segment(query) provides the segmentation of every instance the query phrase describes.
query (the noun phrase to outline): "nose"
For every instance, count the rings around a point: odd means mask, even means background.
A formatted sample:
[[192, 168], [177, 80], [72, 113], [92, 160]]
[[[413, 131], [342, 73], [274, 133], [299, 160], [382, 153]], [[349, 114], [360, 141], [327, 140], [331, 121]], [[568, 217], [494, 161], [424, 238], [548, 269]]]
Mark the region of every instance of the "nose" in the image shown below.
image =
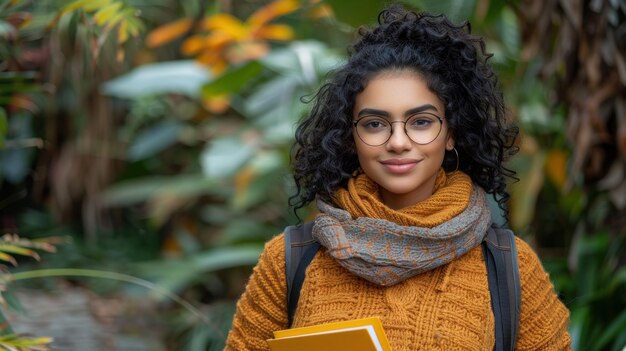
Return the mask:
[[395, 122], [392, 122], [392, 129], [390, 138], [386, 144], [387, 151], [399, 152], [407, 150], [411, 148], [412, 144], [411, 140], [406, 133], [403, 121], [399, 121]]

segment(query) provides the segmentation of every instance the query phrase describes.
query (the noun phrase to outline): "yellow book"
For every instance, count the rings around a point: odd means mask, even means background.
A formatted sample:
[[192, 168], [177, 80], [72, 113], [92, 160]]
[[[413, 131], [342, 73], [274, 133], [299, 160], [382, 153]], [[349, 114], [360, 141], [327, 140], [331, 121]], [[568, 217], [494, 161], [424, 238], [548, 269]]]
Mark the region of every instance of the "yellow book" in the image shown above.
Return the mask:
[[345, 321], [284, 330], [274, 332], [274, 339], [267, 340], [271, 351], [343, 351], [348, 350], [371, 351], [391, 351], [389, 344], [381, 323], [379, 317], [368, 318]]

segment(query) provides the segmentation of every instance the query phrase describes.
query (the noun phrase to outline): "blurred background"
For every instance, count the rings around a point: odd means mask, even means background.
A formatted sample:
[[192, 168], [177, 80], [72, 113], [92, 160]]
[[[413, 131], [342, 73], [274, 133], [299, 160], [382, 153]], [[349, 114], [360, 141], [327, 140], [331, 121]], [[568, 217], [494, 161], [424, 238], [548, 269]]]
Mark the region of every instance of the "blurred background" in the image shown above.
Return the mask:
[[[342, 62], [359, 25], [373, 24], [385, 2], [374, 0], [157, 0], [0, 0], [0, 215], [3, 305], [0, 311], [0, 348], [20, 350], [222, 350], [236, 304], [264, 242], [298, 220], [286, 203], [293, 189], [288, 160], [295, 124], [311, 106], [307, 104], [330, 70]], [[445, 13], [457, 21], [470, 19], [473, 33], [484, 37], [508, 104], [510, 117], [521, 126], [520, 153], [509, 163], [521, 180], [511, 184], [510, 227], [536, 249], [560, 296], [571, 312], [571, 332], [575, 350], [625, 350], [626, 342], [626, 2], [622, 0], [413, 0], [403, 2], [418, 10]], [[313, 209], [304, 209], [299, 215], [307, 219]]]

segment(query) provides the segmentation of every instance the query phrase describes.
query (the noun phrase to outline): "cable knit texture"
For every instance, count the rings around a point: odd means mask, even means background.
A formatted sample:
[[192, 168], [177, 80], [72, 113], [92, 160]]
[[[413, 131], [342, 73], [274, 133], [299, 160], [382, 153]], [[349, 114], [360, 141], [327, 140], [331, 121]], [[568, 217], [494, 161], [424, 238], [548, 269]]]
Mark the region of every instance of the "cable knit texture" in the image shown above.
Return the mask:
[[[299, 327], [379, 315], [393, 351], [417, 350], [492, 350], [495, 341], [494, 322], [487, 280], [487, 274], [480, 245], [448, 263], [409, 278], [391, 286], [383, 286], [372, 283], [353, 274], [338, 263], [325, 248], [321, 249], [308, 267], [293, 325]], [[285, 263], [284, 254], [284, 237], [282, 233], [268, 242], [239, 301], [225, 351], [269, 350], [266, 340], [273, 337], [272, 331], [287, 328]], [[570, 350], [570, 338], [567, 330], [569, 318], [567, 310], [557, 297], [552, 285], [537, 256], [525, 242], [516, 238], [522, 291], [519, 334], [516, 350]], [[444, 201], [435, 207], [437, 220], [421, 218], [422, 222], [437, 225], [463, 212], [469, 200], [460, 201], [458, 196], [448, 196], [451, 205]], [[410, 221], [412, 215], [393, 213], [386, 218], [400, 224], [403, 218]], [[438, 185], [433, 198], [446, 187], [444, 182]], [[384, 213], [389, 209], [375, 209]], [[349, 209], [354, 218], [359, 216]], [[363, 208], [360, 204], [353, 208]], [[449, 211], [456, 213], [450, 217]]]
[[441, 224], [460, 214], [468, 206], [473, 185], [469, 176], [459, 171], [446, 173], [441, 169], [436, 178], [433, 195], [413, 206], [398, 210], [394, 210], [382, 204], [378, 185], [364, 174], [350, 179], [348, 183], [347, 189], [339, 189], [334, 196], [334, 200], [337, 205], [351, 214], [353, 218], [366, 217], [384, 219], [402, 226], [416, 226], [430, 228]]
[[[481, 243], [491, 223], [491, 215], [487, 205], [484, 191], [476, 185], [472, 190], [471, 178], [459, 171], [446, 182], [446, 174], [442, 170], [438, 178], [443, 180], [440, 187], [431, 198], [405, 209], [404, 214], [413, 213], [414, 221], [407, 215], [404, 221], [412, 225], [400, 225], [379, 216], [392, 211], [373, 195], [379, 187], [363, 173], [355, 179], [356, 186], [351, 187], [355, 193], [338, 202], [343, 208], [347, 199], [358, 201], [361, 205], [358, 210], [366, 212], [354, 219], [350, 212], [335, 207], [318, 200], [318, 206], [321, 213], [317, 216], [313, 230], [313, 236], [339, 264], [354, 274], [378, 285], [389, 286], [416, 275], [448, 263], [464, 254]], [[420, 219], [432, 216], [442, 219], [451, 218], [431, 227], [419, 226]], [[454, 201], [456, 206], [447, 210], [442, 210], [430, 204], [441, 202], [442, 198], [448, 197]], [[462, 212], [455, 216], [449, 214], [462, 208]]]

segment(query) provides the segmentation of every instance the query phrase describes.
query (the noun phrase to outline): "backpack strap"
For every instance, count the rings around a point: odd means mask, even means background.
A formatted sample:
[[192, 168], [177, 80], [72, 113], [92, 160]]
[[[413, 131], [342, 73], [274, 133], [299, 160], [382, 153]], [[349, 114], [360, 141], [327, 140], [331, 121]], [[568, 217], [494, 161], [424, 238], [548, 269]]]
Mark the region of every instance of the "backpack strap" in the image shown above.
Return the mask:
[[482, 243], [483, 254], [488, 274], [488, 281], [491, 298], [492, 309], [494, 314], [496, 339], [494, 350], [514, 350], [518, 332], [521, 297], [520, 283], [515, 236], [511, 230], [491, 227]]
[[285, 268], [287, 284], [288, 327], [291, 327], [300, 295], [300, 291], [304, 281], [306, 269], [321, 246], [312, 236], [312, 229], [314, 222], [311, 221], [300, 225], [287, 227], [284, 232], [285, 244], [285, 259], [286, 263]]

